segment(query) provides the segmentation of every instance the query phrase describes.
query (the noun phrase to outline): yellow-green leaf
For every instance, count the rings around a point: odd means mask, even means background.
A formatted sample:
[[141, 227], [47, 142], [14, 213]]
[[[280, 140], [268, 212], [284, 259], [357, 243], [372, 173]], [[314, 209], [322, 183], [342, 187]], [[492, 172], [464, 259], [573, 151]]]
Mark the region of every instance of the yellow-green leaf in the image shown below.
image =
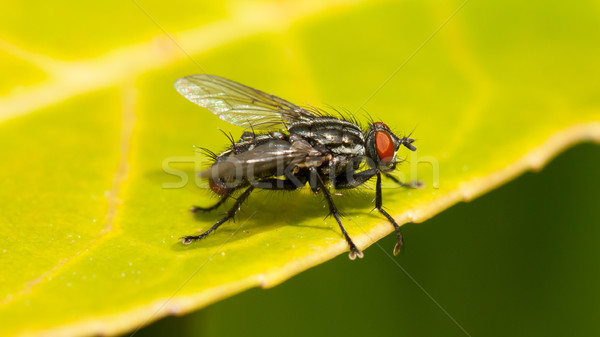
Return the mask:
[[[459, 1], [365, 2], [178, 2], [142, 1], [75, 4], [71, 2], [34, 3], [12, 1], [0, 7], [0, 133], [2, 165], [0, 169], [0, 311], [2, 335], [66, 335], [111, 334], [128, 331], [166, 315], [187, 312], [254, 286], [269, 287], [348, 250], [335, 221], [323, 218], [327, 212], [322, 199], [306, 191], [291, 193], [255, 192], [234, 223], [228, 223], [204, 241], [184, 247], [176, 239], [213, 225], [220, 213], [189, 215], [190, 205], [206, 205], [215, 201], [193, 176], [200, 158], [193, 145], [219, 150], [228, 143], [217, 127], [238, 136], [242, 131], [183, 99], [171, 86], [175, 78], [204, 71], [232, 79], [304, 105], [344, 107], [366, 122], [364, 109], [402, 134], [414, 131], [418, 152], [401, 154], [408, 157], [398, 172], [405, 180], [422, 179], [427, 185], [422, 191], [385, 187], [383, 203], [400, 223], [421, 222], [458, 201], [471, 199], [529, 169], [540, 169], [551, 156], [577, 141], [600, 138], [600, 14], [596, 3]], [[335, 197], [338, 207], [347, 214], [343, 222], [356, 243], [363, 249], [394, 229], [372, 209], [373, 190], [363, 189]], [[187, 185], [178, 189], [179, 178], [169, 173], [176, 169], [186, 173]]]

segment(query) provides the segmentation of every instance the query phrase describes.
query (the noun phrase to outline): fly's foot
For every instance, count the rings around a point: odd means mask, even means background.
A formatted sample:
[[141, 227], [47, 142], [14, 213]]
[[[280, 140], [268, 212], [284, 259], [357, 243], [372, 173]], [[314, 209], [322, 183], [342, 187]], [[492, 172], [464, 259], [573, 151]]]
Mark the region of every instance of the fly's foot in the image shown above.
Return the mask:
[[392, 175], [384, 172], [383, 174], [388, 178], [390, 179], [400, 186], [405, 188], [416, 189], [420, 189], [426, 186], [424, 182], [419, 180], [415, 181], [411, 181], [407, 183], [401, 182], [399, 179]]
[[425, 183], [422, 181], [418, 180], [416, 181], [412, 181], [406, 184], [405, 187], [413, 189], [420, 189], [425, 187]]
[[421, 189], [425, 187], [425, 183], [423, 181], [417, 180], [415, 181], [411, 181], [407, 183], [404, 183], [399, 181], [395, 181], [397, 184], [405, 188], [412, 189]]
[[188, 245], [193, 242], [196, 241], [203, 239], [206, 235], [205, 234], [201, 234], [201, 235], [192, 236], [188, 236], [182, 237], [179, 239], [184, 245]]
[[399, 253], [403, 251], [403, 244], [400, 240], [395, 246], [393, 252], [393, 253], [395, 256], [399, 254]]
[[364, 256], [363, 252], [359, 249], [356, 247], [354, 246], [350, 248], [349, 257], [351, 260], [355, 260], [357, 258], [355, 257], [363, 258]]
[[404, 247], [403, 243], [403, 239], [401, 233], [398, 228], [397, 233], [398, 237], [398, 241], [395, 246], [393, 250], [393, 254], [396, 256], [397, 255], [401, 252], [403, 251], [403, 247]]
[[181, 237], [179, 240], [185, 245], [187, 245], [196, 240], [197, 240], [197, 237], [195, 236], [187, 236], [185, 237]]

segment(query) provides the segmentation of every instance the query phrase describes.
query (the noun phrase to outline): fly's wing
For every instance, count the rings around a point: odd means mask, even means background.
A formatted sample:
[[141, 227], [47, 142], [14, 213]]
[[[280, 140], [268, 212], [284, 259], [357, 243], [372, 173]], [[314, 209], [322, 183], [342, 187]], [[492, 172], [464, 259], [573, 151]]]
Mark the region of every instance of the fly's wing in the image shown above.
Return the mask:
[[190, 101], [204, 107], [223, 120], [238, 126], [262, 130], [279, 129], [294, 121], [308, 120], [315, 117], [314, 113], [280, 98], [221, 77], [205, 74], [184, 76], [175, 81], [175, 87], [177, 91]]
[[274, 140], [258, 146], [251, 150], [217, 160], [211, 167], [199, 173], [198, 177], [219, 180], [244, 179], [248, 177], [253, 178], [257, 178], [267, 176], [279, 176], [284, 174], [284, 171], [289, 165], [300, 166], [310, 162], [310, 165], [315, 165], [327, 159], [328, 158], [305, 142], [296, 142], [292, 144], [286, 141], [280, 140]]

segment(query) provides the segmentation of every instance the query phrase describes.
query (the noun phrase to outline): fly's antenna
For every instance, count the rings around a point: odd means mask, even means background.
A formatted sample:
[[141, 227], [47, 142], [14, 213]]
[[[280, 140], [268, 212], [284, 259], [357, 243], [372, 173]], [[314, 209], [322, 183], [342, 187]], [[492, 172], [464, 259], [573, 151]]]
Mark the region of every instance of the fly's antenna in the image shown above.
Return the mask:
[[416, 151], [416, 147], [413, 145], [411, 144], [416, 140], [411, 138], [405, 137], [401, 139], [402, 146], [403, 145], [407, 148], [412, 151]]
[[411, 132], [406, 136], [404, 136], [401, 140], [403, 146], [404, 144], [404, 146], [412, 151], [415, 151], [416, 149], [417, 148], [413, 145], [411, 144], [417, 139], [411, 138], [411, 137], [415, 130], [417, 126], [415, 126]]

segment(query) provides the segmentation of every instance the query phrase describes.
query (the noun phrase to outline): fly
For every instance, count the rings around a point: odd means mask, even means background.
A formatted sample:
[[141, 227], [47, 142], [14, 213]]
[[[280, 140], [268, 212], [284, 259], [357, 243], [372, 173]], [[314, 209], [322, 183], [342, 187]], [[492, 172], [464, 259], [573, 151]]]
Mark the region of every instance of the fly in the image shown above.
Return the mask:
[[390, 174], [400, 161], [395, 158], [401, 145], [415, 152], [414, 138], [396, 136], [384, 122], [371, 122], [364, 131], [353, 117], [329, 115], [320, 110], [298, 106], [278, 97], [215, 75], [200, 74], [187, 76], [176, 80], [175, 89], [190, 101], [207, 109], [223, 120], [251, 131], [245, 131], [237, 142], [232, 139], [230, 147], [219, 155], [205, 149], [214, 161], [210, 167], [198, 173], [199, 177], [208, 179], [210, 188], [220, 198], [214, 205], [207, 207], [193, 207], [192, 212], [215, 210], [230, 198], [237, 197], [233, 205], [220, 220], [202, 234], [182, 237], [181, 241], [186, 244], [202, 239], [229, 220], [233, 219], [243, 203], [255, 189], [279, 190], [292, 191], [308, 185], [314, 193], [322, 193], [328, 205], [330, 215], [334, 217], [349, 246], [349, 259], [363, 256], [346, 231], [341, 221], [340, 213], [335, 205], [329, 187], [339, 190], [355, 188], [376, 177], [375, 207], [395, 228], [398, 240], [394, 248], [394, 255], [401, 251], [403, 241], [400, 228], [394, 219], [383, 209], [381, 182], [382, 175], [405, 187], [419, 187], [419, 182], [403, 183]]

